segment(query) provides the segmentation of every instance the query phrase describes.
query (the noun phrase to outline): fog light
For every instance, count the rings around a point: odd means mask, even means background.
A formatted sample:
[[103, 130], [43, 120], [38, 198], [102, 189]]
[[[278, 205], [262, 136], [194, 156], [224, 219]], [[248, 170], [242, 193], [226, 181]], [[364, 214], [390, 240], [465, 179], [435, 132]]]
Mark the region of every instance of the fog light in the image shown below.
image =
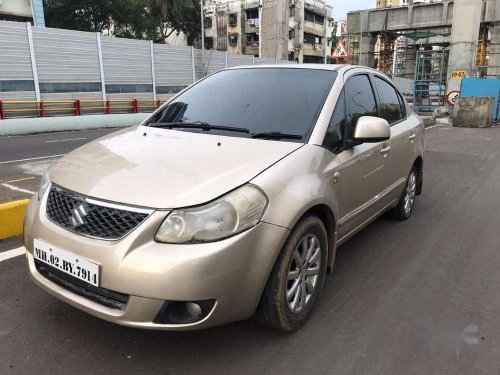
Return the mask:
[[166, 301], [156, 316], [153, 322], [157, 324], [187, 324], [194, 323], [203, 319], [211, 312], [215, 304], [215, 300], [205, 300], [203, 301]]
[[186, 305], [186, 309], [188, 313], [192, 316], [197, 318], [201, 316], [202, 314], [202, 310], [201, 306], [194, 302], [187, 302]]
[[[167, 307], [165, 312], [167, 320], [168, 321], [174, 324], [187, 324], [196, 322], [201, 316], [201, 307], [195, 303], [191, 302], [186, 303], [184, 302], [174, 302]], [[193, 313], [190, 312], [194, 310], [198, 310]], [[192, 306], [196, 306], [196, 308], [190, 307]]]

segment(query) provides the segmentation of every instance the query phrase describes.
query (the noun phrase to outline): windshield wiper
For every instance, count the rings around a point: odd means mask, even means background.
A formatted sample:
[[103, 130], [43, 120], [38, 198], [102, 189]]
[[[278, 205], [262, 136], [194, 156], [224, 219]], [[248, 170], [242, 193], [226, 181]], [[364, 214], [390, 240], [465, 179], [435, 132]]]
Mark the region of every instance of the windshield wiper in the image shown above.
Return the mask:
[[262, 132], [260, 133], [256, 133], [251, 135], [251, 138], [262, 139], [294, 139], [301, 140], [303, 136], [296, 134], [285, 133], [279, 132]]
[[171, 122], [157, 122], [155, 123], [149, 123], [148, 126], [153, 127], [158, 127], [171, 129], [176, 128], [186, 128], [201, 129], [205, 131], [216, 130], [221, 130], [237, 132], [250, 133], [249, 129], [245, 128], [218, 125], [214, 125], [204, 122], [177, 123]]

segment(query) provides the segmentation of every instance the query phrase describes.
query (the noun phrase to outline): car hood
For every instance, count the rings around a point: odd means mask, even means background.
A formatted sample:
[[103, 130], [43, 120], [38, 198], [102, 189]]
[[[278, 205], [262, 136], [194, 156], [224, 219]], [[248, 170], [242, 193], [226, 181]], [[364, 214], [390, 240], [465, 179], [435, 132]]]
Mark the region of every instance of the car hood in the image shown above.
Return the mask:
[[63, 187], [84, 195], [120, 203], [155, 208], [175, 208], [196, 205], [212, 200], [247, 182], [280, 159], [299, 148], [303, 144], [297, 143], [250, 139], [136, 126], [107, 136], [87, 144], [70, 153], [53, 164], [49, 172], [51, 181]]

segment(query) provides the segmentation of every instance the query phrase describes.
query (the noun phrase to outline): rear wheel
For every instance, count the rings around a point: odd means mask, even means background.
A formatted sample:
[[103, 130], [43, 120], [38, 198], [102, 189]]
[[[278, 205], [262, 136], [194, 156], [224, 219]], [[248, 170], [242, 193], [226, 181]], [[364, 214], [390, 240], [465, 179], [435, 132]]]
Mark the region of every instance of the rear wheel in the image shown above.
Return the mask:
[[310, 316], [321, 290], [326, 271], [327, 255], [327, 236], [325, 228], [321, 220], [317, 217], [311, 215], [303, 218], [294, 228], [280, 253], [269, 278], [260, 301], [255, 317], [260, 323], [269, 327], [284, 331], [291, 332], [296, 330], [306, 323]]
[[412, 213], [416, 195], [417, 185], [417, 170], [414, 165], [407, 179], [405, 187], [397, 206], [390, 211], [389, 212], [391, 217], [398, 220], [405, 220], [409, 218]]

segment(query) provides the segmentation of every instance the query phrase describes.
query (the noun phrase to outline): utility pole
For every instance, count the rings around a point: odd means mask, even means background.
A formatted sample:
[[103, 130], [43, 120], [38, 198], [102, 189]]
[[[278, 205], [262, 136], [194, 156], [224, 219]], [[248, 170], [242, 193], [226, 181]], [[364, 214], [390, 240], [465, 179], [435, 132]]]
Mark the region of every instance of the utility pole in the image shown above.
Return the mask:
[[204, 43], [204, 0], [202, 0], [200, 1], [201, 15], [201, 41], [202, 47], [201, 45], [203, 60], [204, 58], [204, 48], [205, 50]]
[[262, 56], [262, 27], [263, 23], [262, 21], [262, 17], [263, 11], [262, 13], [263, 3], [262, 5], [263, 0], [259, 0], [259, 58], [263, 57]]

